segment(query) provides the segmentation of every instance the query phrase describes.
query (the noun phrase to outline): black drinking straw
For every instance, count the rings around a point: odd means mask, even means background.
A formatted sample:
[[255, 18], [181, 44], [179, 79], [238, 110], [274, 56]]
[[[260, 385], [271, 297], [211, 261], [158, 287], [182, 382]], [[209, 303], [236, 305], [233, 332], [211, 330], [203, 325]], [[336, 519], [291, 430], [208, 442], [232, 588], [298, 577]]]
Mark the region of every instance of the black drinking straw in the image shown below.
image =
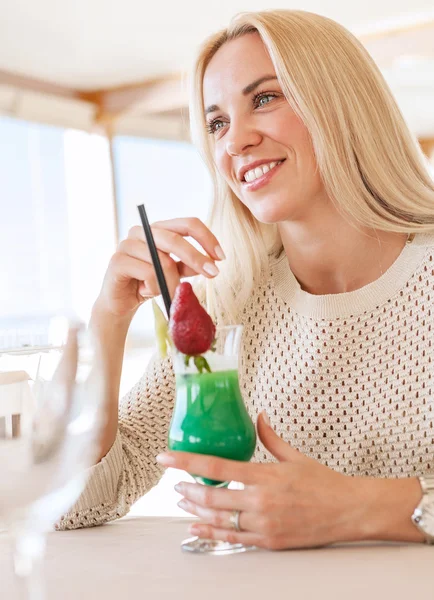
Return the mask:
[[164, 302], [168, 318], [170, 317], [171, 301], [166, 281], [157, 250], [154, 239], [143, 203], [137, 207], [138, 208], [144, 231], [148, 246], [150, 251], [153, 264], [156, 274], [159, 286]]

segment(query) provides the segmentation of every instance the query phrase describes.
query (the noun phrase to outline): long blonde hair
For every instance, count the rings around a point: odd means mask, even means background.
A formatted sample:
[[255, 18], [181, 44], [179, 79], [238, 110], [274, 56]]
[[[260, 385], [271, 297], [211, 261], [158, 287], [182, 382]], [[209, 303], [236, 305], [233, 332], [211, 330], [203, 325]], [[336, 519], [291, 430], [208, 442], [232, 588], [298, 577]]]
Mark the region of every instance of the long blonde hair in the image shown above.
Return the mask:
[[192, 138], [204, 157], [214, 181], [214, 199], [209, 225], [221, 242], [227, 256], [217, 279], [206, 282], [206, 302], [211, 314], [219, 321], [234, 322], [255, 287], [268, 272], [270, 256], [280, 253], [282, 246], [276, 226], [259, 223], [235, 195], [216, 170], [210, 137], [206, 132], [202, 89], [205, 70], [213, 56], [223, 44], [246, 34], [258, 33], [267, 48], [286, 98], [309, 131], [322, 181], [328, 196], [352, 223], [379, 230], [408, 233], [434, 230], [434, 183], [429, 173], [420, 147], [408, 128], [393, 96], [380, 71], [362, 44], [345, 28], [332, 20], [309, 12], [293, 10], [276, 10], [262, 12], [242, 13], [234, 18], [228, 28], [214, 35], [203, 44], [195, 65], [190, 111]]

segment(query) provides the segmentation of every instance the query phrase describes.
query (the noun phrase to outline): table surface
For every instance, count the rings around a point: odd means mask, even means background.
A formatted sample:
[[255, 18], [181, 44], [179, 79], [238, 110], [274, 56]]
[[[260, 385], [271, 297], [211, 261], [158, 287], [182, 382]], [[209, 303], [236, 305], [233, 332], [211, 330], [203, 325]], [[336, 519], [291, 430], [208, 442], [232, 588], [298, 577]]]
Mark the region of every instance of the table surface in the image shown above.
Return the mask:
[[[407, 600], [411, 598], [434, 599], [434, 547], [421, 544], [373, 543], [334, 545], [327, 548], [273, 552], [260, 550], [247, 553], [220, 557], [182, 553], [178, 545], [187, 533], [188, 519], [156, 517], [126, 517], [120, 520], [100, 527], [71, 531], [50, 533], [48, 541], [46, 568], [48, 583], [48, 600], [110, 600], [144, 598], [155, 600], [231, 600], [237, 598], [255, 600], [290, 598], [294, 600]], [[13, 578], [10, 570], [9, 541], [6, 532], [0, 532], [0, 598], [15, 600]]]

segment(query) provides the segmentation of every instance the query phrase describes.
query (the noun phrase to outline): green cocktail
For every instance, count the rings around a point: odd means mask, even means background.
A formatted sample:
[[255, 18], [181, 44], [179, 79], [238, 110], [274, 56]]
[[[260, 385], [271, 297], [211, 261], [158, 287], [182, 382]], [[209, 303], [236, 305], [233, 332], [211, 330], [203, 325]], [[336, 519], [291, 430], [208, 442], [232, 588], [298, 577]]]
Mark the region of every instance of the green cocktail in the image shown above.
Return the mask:
[[[207, 373], [177, 373], [176, 378], [176, 406], [173, 416], [169, 434], [169, 449], [212, 455], [240, 461], [249, 461], [253, 454], [256, 442], [255, 429], [244, 405], [239, 386], [237, 369]], [[204, 484], [221, 486], [227, 483], [194, 476], [196, 480]]]
[[[173, 357], [176, 380], [176, 394], [175, 405], [169, 430], [168, 445], [171, 450], [199, 453], [240, 461], [249, 461], [254, 454], [256, 443], [256, 432], [243, 401], [238, 381], [238, 356], [242, 332], [242, 326], [217, 327], [214, 348], [203, 355], [212, 371], [199, 373], [193, 361], [186, 364], [184, 355], [176, 352]], [[244, 551], [250, 548], [238, 544], [193, 538], [182, 543], [182, 548], [189, 551], [219, 554]], [[192, 474], [197, 482], [222, 488], [230, 483], [203, 478]]]

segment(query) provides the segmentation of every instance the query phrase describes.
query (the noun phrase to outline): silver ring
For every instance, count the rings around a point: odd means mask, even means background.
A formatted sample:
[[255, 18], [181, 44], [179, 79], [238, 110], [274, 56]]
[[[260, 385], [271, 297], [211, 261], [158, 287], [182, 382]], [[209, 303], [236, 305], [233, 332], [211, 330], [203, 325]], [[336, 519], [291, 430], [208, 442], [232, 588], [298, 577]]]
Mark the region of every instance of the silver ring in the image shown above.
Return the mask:
[[239, 510], [233, 510], [229, 518], [229, 521], [233, 529], [234, 529], [238, 532], [242, 531], [240, 527], [240, 517], [241, 511]]

